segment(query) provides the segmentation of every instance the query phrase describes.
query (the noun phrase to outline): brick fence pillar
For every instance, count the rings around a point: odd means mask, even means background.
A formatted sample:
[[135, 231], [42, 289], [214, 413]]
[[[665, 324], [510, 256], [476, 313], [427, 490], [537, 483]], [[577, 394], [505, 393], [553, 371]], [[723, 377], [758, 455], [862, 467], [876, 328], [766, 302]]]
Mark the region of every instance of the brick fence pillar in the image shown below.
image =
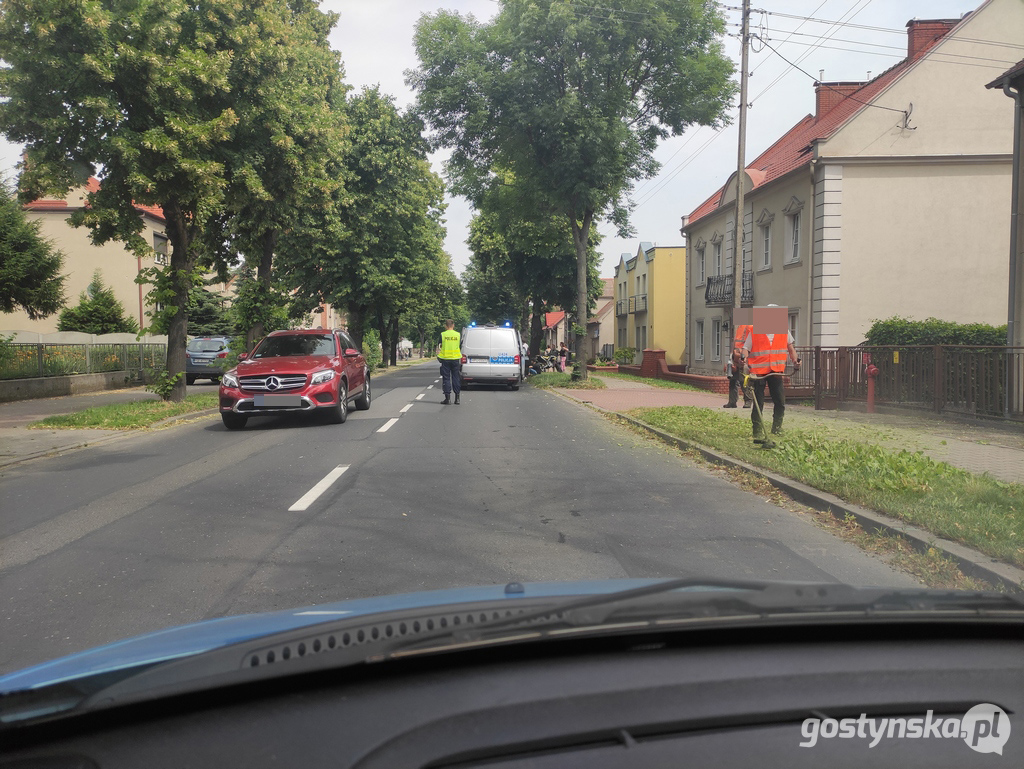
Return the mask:
[[644, 349], [641, 367], [641, 376], [649, 378], [658, 378], [660, 370], [665, 365], [665, 359], [666, 351], [662, 349]]

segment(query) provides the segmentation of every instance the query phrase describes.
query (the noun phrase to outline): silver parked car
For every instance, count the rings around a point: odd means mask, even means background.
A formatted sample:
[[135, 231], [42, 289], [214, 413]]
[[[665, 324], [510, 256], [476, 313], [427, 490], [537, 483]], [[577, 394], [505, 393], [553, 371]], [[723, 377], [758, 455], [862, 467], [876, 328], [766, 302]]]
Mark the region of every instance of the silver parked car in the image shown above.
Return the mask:
[[189, 385], [194, 384], [197, 379], [209, 379], [214, 383], [218, 383], [225, 368], [229, 353], [230, 337], [214, 336], [212, 337], [196, 337], [188, 342], [186, 350], [186, 380]]

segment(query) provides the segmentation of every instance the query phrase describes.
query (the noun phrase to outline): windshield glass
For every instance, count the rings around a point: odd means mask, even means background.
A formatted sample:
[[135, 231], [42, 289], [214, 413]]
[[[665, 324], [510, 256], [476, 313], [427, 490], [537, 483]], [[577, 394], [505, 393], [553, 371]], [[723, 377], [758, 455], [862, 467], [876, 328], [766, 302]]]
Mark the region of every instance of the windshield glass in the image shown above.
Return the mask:
[[187, 349], [191, 352], [219, 352], [227, 348], [227, 343], [222, 340], [215, 340], [195, 339], [188, 342]]
[[[1024, 269], [1012, 245], [1021, 241], [1019, 61], [1024, 57], [1024, 0], [773, 1], [762, 8], [708, 0], [285, 0], [158, 2], [11, 0], [0, 5], [0, 381], [0, 675], [170, 627], [215, 622], [152, 639], [156, 651], [113, 647], [93, 670], [324, 621], [400, 604], [396, 596], [481, 588], [487, 602], [602, 595], [620, 580], [686, 579], [703, 586], [776, 581], [906, 590], [1017, 591], [1024, 583]], [[652, 599], [623, 609], [624, 624], [651, 607], [680, 605]], [[899, 612], [936, 612], [935, 603], [907, 601]], [[459, 644], [465, 625], [443, 627]], [[601, 611], [571, 617], [582, 627]]]
[[253, 353], [252, 358], [258, 358], [301, 356], [333, 356], [336, 352], [334, 337], [330, 335], [304, 335], [292, 335], [272, 336], [263, 340]]

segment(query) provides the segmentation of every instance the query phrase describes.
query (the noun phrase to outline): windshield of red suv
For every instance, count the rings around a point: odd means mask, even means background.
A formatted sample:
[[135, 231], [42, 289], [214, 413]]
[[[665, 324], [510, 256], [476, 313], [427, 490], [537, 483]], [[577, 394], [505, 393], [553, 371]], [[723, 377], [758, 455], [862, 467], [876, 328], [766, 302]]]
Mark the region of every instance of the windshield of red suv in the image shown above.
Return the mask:
[[336, 354], [336, 350], [333, 334], [304, 334], [302, 335], [285, 335], [268, 337], [262, 341], [253, 354], [252, 358], [284, 357], [295, 356], [332, 356]]

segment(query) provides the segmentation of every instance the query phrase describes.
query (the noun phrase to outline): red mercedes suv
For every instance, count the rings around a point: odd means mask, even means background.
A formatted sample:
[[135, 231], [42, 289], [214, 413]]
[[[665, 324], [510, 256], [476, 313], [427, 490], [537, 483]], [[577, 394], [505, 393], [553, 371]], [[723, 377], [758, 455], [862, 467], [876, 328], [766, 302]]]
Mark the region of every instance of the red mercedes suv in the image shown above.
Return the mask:
[[328, 415], [332, 423], [340, 424], [346, 420], [350, 401], [360, 410], [369, 409], [371, 398], [370, 376], [364, 357], [348, 334], [341, 330], [310, 329], [275, 331], [264, 338], [249, 355], [240, 354], [238, 366], [222, 375], [219, 393], [220, 410], [224, 425], [230, 430], [244, 427], [249, 417], [320, 411]]

